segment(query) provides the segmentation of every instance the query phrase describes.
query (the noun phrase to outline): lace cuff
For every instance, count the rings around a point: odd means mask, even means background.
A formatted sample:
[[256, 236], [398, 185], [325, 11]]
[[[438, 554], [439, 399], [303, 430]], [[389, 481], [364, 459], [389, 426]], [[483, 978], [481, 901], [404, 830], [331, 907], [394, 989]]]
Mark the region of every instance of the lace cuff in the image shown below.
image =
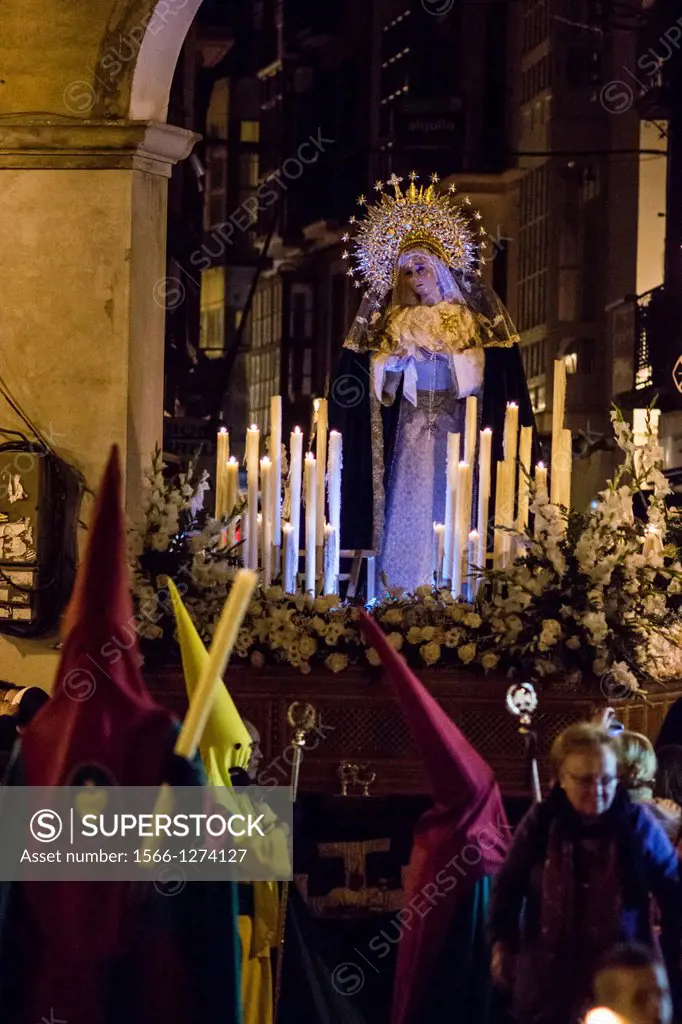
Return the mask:
[[482, 385], [485, 359], [484, 350], [480, 349], [471, 349], [464, 352], [451, 355], [454, 373], [457, 384], [458, 397], [463, 398], [478, 393]]

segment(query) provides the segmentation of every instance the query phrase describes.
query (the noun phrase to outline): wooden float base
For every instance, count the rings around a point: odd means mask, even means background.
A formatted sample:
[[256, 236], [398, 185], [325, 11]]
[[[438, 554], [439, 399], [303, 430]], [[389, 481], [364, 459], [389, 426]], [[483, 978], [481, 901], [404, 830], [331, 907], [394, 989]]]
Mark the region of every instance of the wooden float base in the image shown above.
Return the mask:
[[[311, 703], [317, 712], [318, 728], [304, 753], [300, 782], [301, 794], [328, 794], [340, 793], [339, 768], [343, 762], [365, 765], [377, 775], [368, 792], [372, 796], [422, 795], [429, 791], [420, 758], [398, 708], [379, 670], [348, 670], [335, 676], [323, 667], [306, 675], [287, 667], [269, 666], [261, 670], [241, 666], [229, 668], [229, 688], [242, 716], [252, 721], [260, 731], [263, 756], [260, 779], [263, 785], [288, 783], [292, 729], [287, 720], [288, 707], [295, 701]], [[511, 680], [498, 676], [425, 669], [418, 673], [421, 680], [486, 761], [492, 766], [505, 797], [525, 797], [528, 793], [523, 738], [518, 733], [518, 722], [505, 708], [505, 696]], [[566, 725], [588, 718], [598, 707], [613, 706], [622, 725], [655, 740], [669, 707], [682, 696], [682, 681], [651, 689], [646, 700], [638, 697], [609, 701], [600, 691], [597, 679], [577, 685], [559, 681], [536, 686], [540, 703], [533, 724], [537, 734], [542, 785], [546, 787], [549, 780], [548, 752], [555, 737]], [[147, 671], [146, 676], [151, 692], [158, 702], [182, 718], [187, 706], [184, 683], [179, 666]], [[362, 794], [361, 786], [348, 791], [356, 797]]]

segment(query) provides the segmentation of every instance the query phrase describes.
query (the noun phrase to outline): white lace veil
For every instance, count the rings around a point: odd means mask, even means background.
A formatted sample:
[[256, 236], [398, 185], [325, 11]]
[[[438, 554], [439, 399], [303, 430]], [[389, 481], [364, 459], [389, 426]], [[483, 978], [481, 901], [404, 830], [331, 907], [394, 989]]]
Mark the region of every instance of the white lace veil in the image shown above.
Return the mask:
[[[508, 312], [497, 295], [475, 275], [465, 275], [457, 270], [450, 270], [443, 261], [423, 247], [416, 246], [405, 252], [404, 256], [420, 253], [434, 271], [443, 301], [466, 305], [482, 324], [491, 343], [508, 344], [518, 340], [518, 335]], [[370, 288], [364, 295], [343, 347], [358, 351], [364, 351], [371, 348], [371, 326], [376, 323], [394, 306], [416, 305], [416, 298], [407, 286], [404, 278], [398, 275], [394, 287], [384, 294]]]

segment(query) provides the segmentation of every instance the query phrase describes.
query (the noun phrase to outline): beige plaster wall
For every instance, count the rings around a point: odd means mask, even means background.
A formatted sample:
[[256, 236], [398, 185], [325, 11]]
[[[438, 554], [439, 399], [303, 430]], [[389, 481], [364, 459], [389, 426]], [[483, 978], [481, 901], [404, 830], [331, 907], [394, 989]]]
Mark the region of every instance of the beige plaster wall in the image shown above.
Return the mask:
[[[97, 171], [13, 169], [0, 171], [0, 264], [3, 268], [2, 372], [7, 385], [59, 451], [80, 467], [90, 485], [95, 487], [111, 442], [126, 446], [128, 419], [129, 345], [142, 346], [140, 314], [131, 308], [131, 274], [133, 263], [131, 216], [135, 178], [149, 175], [112, 170]], [[145, 231], [137, 230], [137, 241], [144, 251], [135, 254], [134, 265], [143, 269], [151, 251], [152, 273], [156, 273], [163, 249], [162, 201], [160, 196], [150, 209], [139, 214], [144, 217]], [[166, 188], [164, 179], [154, 178], [142, 186], [149, 193]], [[163, 314], [160, 325], [148, 345], [160, 349]], [[148, 445], [153, 439], [139, 427], [139, 437]], [[161, 380], [146, 384], [158, 391]], [[130, 332], [135, 319], [136, 335]]]

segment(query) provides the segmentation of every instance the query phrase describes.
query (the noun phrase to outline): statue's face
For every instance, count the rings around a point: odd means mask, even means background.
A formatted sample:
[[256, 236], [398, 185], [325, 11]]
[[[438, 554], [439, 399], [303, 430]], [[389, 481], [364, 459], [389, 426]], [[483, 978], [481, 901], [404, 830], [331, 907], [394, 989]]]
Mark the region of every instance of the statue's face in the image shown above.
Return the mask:
[[400, 259], [400, 273], [401, 281], [405, 288], [414, 298], [417, 304], [433, 305], [441, 301], [441, 295], [433, 262], [423, 251], [415, 250], [407, 253]]

